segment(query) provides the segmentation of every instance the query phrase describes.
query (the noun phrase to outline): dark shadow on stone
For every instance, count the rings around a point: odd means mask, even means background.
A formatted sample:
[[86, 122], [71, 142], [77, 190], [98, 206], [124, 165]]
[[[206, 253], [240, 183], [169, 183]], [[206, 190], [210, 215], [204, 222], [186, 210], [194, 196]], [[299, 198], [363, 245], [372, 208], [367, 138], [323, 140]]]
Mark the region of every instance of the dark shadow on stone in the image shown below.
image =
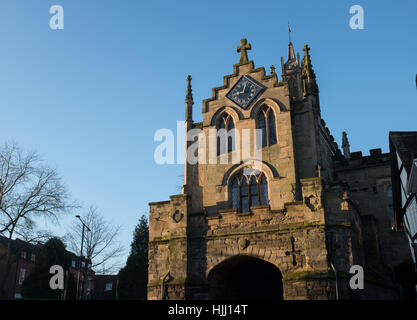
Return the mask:
[[417, 276], [414, 265], [412, 260], [408, 260], [399, 265], [394, 268], [395, 278], [397, 282], [398, 282], [402, 289], [402, 300], [416, 300], [416, 292], [415, 290], [417, 282]]
[[278, 268], [272, 264], [263, 260], [252, 257], [242, 255], [238, 255], [230, 258], [224, 261], [212, 269], [208, 276], [209, 290], [209, 299], [214, 300], [237, 300], [241, 299], [252, 300], [283, 300], [283, 294], [282, 274]]
[[202, 214], [195, 214], [189, 217], [188, 236], [189, 236], [187, 246], [187, 267], [186, 300], [206, 300], [208, 296], [208, 290], [206, 278], [205, 278], [207, 266], [206, 260], [207, 254], [207, 242], [206, 238], [208, 227], [207, 220], [205, 214], [201, 213]]

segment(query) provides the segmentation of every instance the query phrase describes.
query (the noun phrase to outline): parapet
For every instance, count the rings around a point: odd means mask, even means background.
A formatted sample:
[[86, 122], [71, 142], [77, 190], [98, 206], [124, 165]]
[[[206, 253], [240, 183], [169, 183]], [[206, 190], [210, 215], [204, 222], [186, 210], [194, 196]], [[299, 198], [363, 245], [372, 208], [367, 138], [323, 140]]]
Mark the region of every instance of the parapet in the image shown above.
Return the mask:
[[343, 155], [338, 155], [333, 158], [333, 162], [336, 169], [341, 169], [341, 170], [353, 168], [363, 167], [367, 167], [383, 165], [388, 165], [390, 160], [390, 153], [382, 153], [382, 148], [377, 148], [369, 150], [369, 155], [363, 156], [362, 151], [354, 152], [350, 153], [350, 159], [346, 159]]

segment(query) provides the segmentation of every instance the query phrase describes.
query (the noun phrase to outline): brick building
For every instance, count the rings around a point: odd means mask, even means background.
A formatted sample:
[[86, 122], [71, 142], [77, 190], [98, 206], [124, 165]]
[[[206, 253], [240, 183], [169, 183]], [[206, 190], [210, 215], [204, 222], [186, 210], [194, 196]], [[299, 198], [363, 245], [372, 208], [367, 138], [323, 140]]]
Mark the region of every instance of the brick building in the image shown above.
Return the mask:
[[[302, 62], [290, 42], [287, 62], [281, 57], [282, 72], [280, 81], [273, 65], [268, 75], [263, 67], [257, 69], [247, 56], [250, 45], [242, 38], [238, 51], [241, 55], [239, 63], [233, 65], [233, 74], [225, 76], [223, 86], [213, 89], [211, 98], [202, 102], [203, 122], [195, 123], [192, 117], [193, 101], [190, 76], [188, 82], [185, 113], [186, 148], [198, 144], [198, 162], [186, 161], [182, 194], [171, 196], [168, 201], [150, 203], [149, 230], [149, 270], [148, 299], [239, 299], [401, 299], [406, 292], [397, 277], [396, 269], [411, 259], [406, 236], [403, 229], [393, 228], [390, 165], [390, 157], [379, 149], [370, 150], [370, 156], [363, 156], [361, 152], [351, 152], [347, 135], [343, 134], [342, 153], [321, 116], [318, 86], [308, 46], [304, 46]], [[361, 265], [364, 270], [365, 285], [363, 290], [352, 290], [349, 286], [351, 265]], [[248, 156], [243, 142], [241, 147], [236, 136], [243, 137], [245, 129], [249, 132], [249, 145], [260, 151], [261, 159]], [[209, 152], [214, 140], [217, 153]], [[186, 160], [196, 155], [186, 151]], [[237, 163], [232, 161], [237, 154], [242, 159]]]
[[[15, 238], [11, 243], [11, 268], [5, 284], [7, 297], [10, 299], [16, 298], [17, 299], [23, 298], [21, 292], [21, 286], [24, 280], [28, 277], [36, 262], [37, 255], [42, 247], [42, 243], [32, 244]], [[0, 236], [0, 275], [5, 271], [5, 265], [8, 242], [8, 238]], [[94, 289], [94, 272], [90, 269], [84, 282], [84, 297], [90, 297]], [[71, 262], [69, 271], [73, 274], [75, 279], [77, 279], [80, 257], [69, 251], [68, 252]], [[86, 265], [87, 261], [83, 258], [83, 269]], [[85, 277], [81, 276], [81, 280]]]
[[92, 301], [93, 300], [114, 300], [116, 299], [116, 295], [118, 283], [118, 275], [95, 275], [94, 281], [94, 285], [95, 289], [91, 296]]
[[[37, 255], [40, 250], [41, 246], [40, 244], [35, 245], [17, 239], [12, 241], [11, 246], [11, 266], [8, 277], [6, 281], [6, 293], [8, 298], [21, 298], [21, 286], [23, 282], [28, 275], [35, 264]], [[8, 242], [8, 238], [0, 236], [0, 275], [5, 271], [5, 266]]]

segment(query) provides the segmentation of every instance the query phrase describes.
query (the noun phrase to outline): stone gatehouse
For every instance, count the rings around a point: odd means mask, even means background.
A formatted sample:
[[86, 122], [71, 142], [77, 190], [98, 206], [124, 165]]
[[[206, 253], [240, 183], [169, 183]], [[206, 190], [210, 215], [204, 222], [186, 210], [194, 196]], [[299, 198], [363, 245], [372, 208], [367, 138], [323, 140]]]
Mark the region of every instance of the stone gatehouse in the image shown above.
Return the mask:
[[[321, 116], [318, 88], [308, 46], [304, 46], [304, 57], [296, 56], [291, 41], [286, 63], [281, 57], [282, 72], [280, 81], [273, 65], [269, 74], [248, 59], [247, 52], [251, 47], [244, 38], [239, 47], [240, 60], [233, 68], [233, 74], [224, 77], [224, 86], [212, 89], [212, 97], [203, 101], [203, 121], [195, 124], [192, 117], [193, 101], [190, 76], [188, 80], [185, 116], [186, 137], [196, 128], [208, 138], [212, 129], [224, 129], [225, 135], [219, 134], [215, 138], [217, 146], [215, 155], [200, 151], [200, 147], [207, 147], [213, 139], [203, 139], [201, 134], [186, 142], [186, 148], [198, 143], [199, 163], [185, 162], [183, 194], [170, 196], [170, 200], [150, 203], [149, 230], [149, 270], [148, 299], [400, 299], [405, 292], [396, 278], [396, 269], [410, 259], [404, 231], [393, 228], [389, 155], [378, 149], [371, 150], [369, 156], [364, 156], [359, 152], [350, 153], [347, 135], [343, 135], [342, 153]], [[250, 136], [249, 140], [261, 153], [261, 159], [242, 156], [242, 161], [236, 163], [231, 160], [234, 155], [244, 153], [234, 136], [249, 128]], [[352, 290], [348, 285], [350, 277], [349, 271], [352, 264], [364, 267], [365, 286], [363, 290]], [[193, 155], [186, 151], [186, 160]]]

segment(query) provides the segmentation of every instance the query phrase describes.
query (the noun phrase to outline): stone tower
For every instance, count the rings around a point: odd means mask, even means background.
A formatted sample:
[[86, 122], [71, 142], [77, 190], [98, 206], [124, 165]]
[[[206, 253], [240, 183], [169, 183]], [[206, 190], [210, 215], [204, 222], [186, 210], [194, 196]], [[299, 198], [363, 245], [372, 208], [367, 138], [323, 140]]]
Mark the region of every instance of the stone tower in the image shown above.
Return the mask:
[[[186, 100], [186, 162], [182, 194], [170, 196], [170, 200], [150, 203], [149, 230], [149, 270], [148, 299], [212, 299], [235, 298], [292, 299], [339, 299], [387, 297], [399, 297], [399, 289], [392, 276], [392, 265], [407, 259], [401, 234], [395, 235], [398, 256], [386, 248], [390, 245], [391, 236], [385, 234], [387, 217], [383, 212], [384, 191], [380, 196], [380, 207], [373, 207], [363, 190], [358, 199], [353, 200], [350, 191], [350, 172], [367, 169], [360, 163], [349, 162], [342, 154], [321, 117], [318, 87], [308, 45], [304, 46], [304, 56], [301, 62], [290, 41], [287, 63], [282, 57], [282, 78], [280, 82], [273, 66], [271, 74], [266, 74], [264, 67], [256, 68], [246, 53], [252, 47], [244, 38], [238, 48], [240, 59], [233, 67], [233, 74], [224, 77], [223, 86], [212, 89], [212, 97], [202, 102], [203, 121], [195, 124], [192, 119], [193, 100], [190, 75], [188, 81]], [[383, 267], [376, 273], [381, 275], [378, 281], [370, 281], [360, 293], [348, 287], [350, 265], [362, 265], [368, 273], [379, 262]], [[382, 153], [374, 153], [375, 170], [366, 175], [367, 179], [355, 176], [355, 182], [360, 181], [371, 185], [378, 179], [389, 177], [389, 164], [384, 162]], [[384, 240], [378, 250], [386, 252], [383, 258], [379, 253], [372, 255], [378, 231]], [[362, 230], [368, 221], [374, 228], [371, 235]], [[375, 210], [379, 213], [375, 219], [364, 219], [364, 216], [375, 216]], [[190, 161], [197, 149], [198, 161]], [[361, 160], [352, 153], [352, 160]]]

